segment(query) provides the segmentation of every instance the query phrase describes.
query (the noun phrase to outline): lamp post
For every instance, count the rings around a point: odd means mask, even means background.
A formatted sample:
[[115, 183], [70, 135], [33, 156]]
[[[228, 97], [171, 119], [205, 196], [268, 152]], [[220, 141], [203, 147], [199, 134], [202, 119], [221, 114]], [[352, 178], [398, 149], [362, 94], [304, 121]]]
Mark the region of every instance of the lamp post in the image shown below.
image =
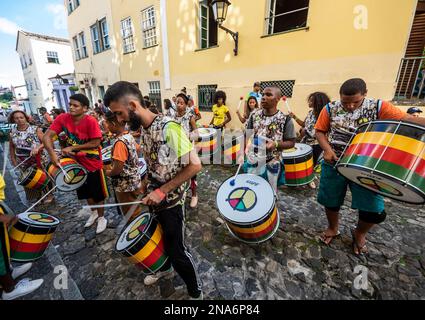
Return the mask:
[[217, 23], [218, 23], [218, 27], [230, 34], [233, 38], [235, 42], [234, 55], [237, 56], [238, 54], [238, 46], [239, 34], [238, 32], [234, 32], [223, 26], [222, 27], [223, 22], [226, 20], [229, 4], [230, 6], [231, 4], [229, 0], [212, 0], [211, 5], [214, 15], [214, 17]]

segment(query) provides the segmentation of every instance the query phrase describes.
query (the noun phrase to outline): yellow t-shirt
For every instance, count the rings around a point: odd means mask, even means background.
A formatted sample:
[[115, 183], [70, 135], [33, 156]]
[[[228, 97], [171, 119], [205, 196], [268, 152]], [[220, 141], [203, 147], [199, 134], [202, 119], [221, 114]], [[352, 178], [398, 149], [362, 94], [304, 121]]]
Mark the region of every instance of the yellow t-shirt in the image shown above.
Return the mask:
[[221, 107], [219, 107], [216, 105], [214, 105], [212, 109], [213, 113], [213, 125], [216, 126], [223, 124], [226, 118], [226, 113], [230, 112], [229, 111], [229, 109], [226, 105], [222, 105]]

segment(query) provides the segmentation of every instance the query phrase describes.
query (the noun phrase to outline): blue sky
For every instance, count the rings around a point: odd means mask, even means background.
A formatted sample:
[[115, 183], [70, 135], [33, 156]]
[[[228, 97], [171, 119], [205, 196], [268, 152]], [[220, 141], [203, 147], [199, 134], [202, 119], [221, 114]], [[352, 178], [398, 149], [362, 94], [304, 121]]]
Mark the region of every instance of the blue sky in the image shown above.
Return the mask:
[[64, 7], [63, 0], [16, 0], [8, 1], [0, 0], [0, 86], [20, 85], [24, 84], [24, 80], [18, 56], [15, 50], [16, 44], [16, 33], [18, 29], [22, 29], [31, 32], [60, 37], [68, 38], [66, 21], [67, 15]]

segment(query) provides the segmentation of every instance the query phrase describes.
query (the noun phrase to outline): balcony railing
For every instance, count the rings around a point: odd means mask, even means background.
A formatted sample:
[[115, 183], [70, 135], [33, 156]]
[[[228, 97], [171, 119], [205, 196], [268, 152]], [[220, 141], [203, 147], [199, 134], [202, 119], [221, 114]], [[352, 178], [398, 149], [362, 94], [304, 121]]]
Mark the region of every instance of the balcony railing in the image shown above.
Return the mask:
[[407, 58], [402, 58], [397, 78], [397, 85], [394, 100], [399, 101], [407, 100], [412, 101], [425, 99], [425, 62], [424, 64], [425, 57], [411, 57]]

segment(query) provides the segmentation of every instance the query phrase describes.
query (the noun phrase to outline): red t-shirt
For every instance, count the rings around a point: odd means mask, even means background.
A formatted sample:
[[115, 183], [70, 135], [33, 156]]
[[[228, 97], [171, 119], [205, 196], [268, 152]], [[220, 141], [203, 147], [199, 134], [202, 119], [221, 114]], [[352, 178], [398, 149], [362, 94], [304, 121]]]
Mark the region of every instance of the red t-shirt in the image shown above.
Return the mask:
[[[82, 145], [94, 139], [102, 139], [102, 133], [99, 125], [97, 121], [94, 117], [86, 115], [77, 125], [74, 122], [72, 117], [69, 113], [65, 113], [58, 116], [54, 121], [50, 127], [50, 130], [54, 131], [58, 135], [63, 132], [66, 136], [65, 140], [68, 146]], [[83, 150], [79, 151], [85, 155], [76, 156], [74, 159], [90, 172], [96, 171], [103, 168], [103, 163], [101, 157], [101, 150], [100, 146], [98, 148]]]

